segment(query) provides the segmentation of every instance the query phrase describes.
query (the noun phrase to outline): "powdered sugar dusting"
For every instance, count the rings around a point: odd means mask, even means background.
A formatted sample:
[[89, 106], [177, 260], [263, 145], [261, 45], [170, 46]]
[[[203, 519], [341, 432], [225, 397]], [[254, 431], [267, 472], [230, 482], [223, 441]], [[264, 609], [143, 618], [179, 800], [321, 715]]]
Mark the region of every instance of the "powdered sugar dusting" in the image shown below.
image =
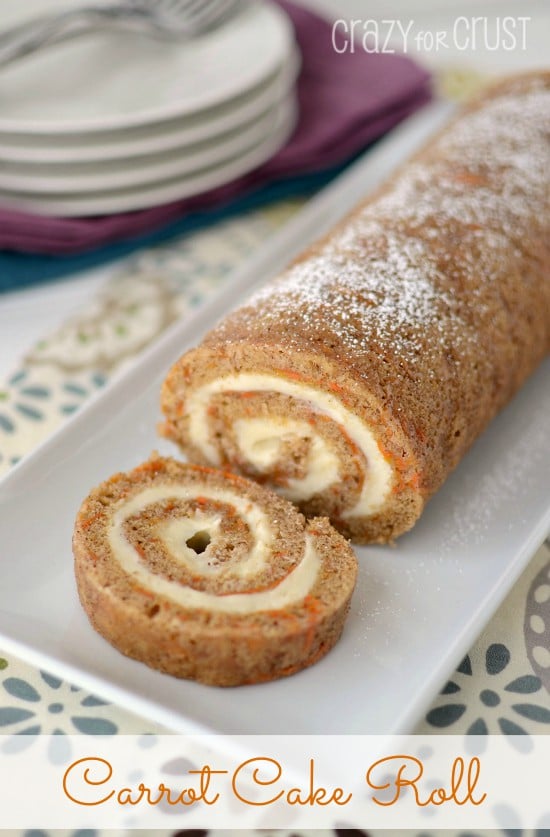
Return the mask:
[[[254, 320], [259, 305], [264, 326], [283, 329], [291, 349], [297, 333], [296, 349], [306, 340], [328, 344], [331, 350], [361, 363], [361, 355], [370, 352], [397, 354], [412, 375], [415, 365], [426, 371], [427, 354], [442, 358], [452, 345], [454, 362], [476, 349], [476, 326], [486, 306], [487, 321], [491, 320], [491, 306], [498, 303], [498, 291], [488, 293], [488, 284], [498, 281], [514, 259], [520, 260], [525, 252], [532, 257], [544, 236], [535, 227], [547, 217], [549, 197], [547, 179], [550, 162], [550, 91], [534, 79], [529, 90], [509, 89], [463, 116], [432, 145], [429, 150], [407, 166], [377, 201], [368, 203], [309, 258], [291, 267], [283, 277], [257, 293], [238, 316]], [[435, 242], [444, 233], [450, 241], [450, 230], [458, 243], [446, 253]], [[479, 316], [471, 317], [466, 310], [468, 303], [477, 308]]]
[[466, 329], [453, 310], [453, 302], [448, 293], [437, 291], [437, 270], [424, 243], [417, 239], [391, 234], [375, 222], [362, 228], [362, 233], [369, 232], [378, 245], [375, 253], [362, 252], [361, 260], [338, 254], [338, 240], [324, 253], [295, 265], [281, 280], [262, 289], [251, 300], [251, 316], [255, 306], [261, 305], [265, 324], [299, 320], [300, 334], [322, 335], [324, 341], [333, 341], [332, 348], [359, 355], [375, 347], [390, 346], [405, 360], [412, 361], [425, 347], [425, 331], [436, 329], [442, 338], [451, 321], [457, 335]]
[[548, 176], [550, 168], [550, 90], [540, 89], [524, 95], [515, 94], [489, 101], [483, 108], [462, 117], [446, 132], [426, 155], [410, 165], [396, 183], [379, 201], [366, 207], [365, 217], [390, 218], [398, 223], [408, 222], [420, 226], [428, 221], [440, 226], [452, 220], [502, 232], [511, 241], [520, 240], [535, 219], [546, 217], [550, 202]]

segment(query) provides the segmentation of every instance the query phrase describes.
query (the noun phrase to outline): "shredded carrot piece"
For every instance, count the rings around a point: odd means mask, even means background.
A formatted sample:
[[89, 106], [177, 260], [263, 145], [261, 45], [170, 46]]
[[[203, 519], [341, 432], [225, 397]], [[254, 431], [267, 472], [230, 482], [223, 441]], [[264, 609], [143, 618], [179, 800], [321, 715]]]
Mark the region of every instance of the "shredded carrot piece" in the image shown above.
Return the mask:
[[421, 484], [421, 477], [419, 473], [415, 472], [410, 478], [407, 484], [415, 490], [417, 490], [420, 488]]
[[329, 389], [336, 392], [340, 393], [345, 391], [343, 387], [335, 382], [331, 382], [329, 385]]
[[180, 372], [187, 384], [191, 381], [191, 372], [190, 367], [185, 364], [181, 362], [180, 363]]
[[155, 473], [163, 469], [164, 463], [157, 460], [150, 460], [139, 465], [134, 468], [133, 473], [150, 472]]
[[223, 471], [222, 473], [224, 477], [230, 481], [234, 482], [238, 484], [246, 484], [247, 480], [240, 476], [228, 471]]
[[283, 376], [300, 381], [307, 381], [304, 375], [294, 370], [288, 369], [283, 369], [282, 372]]
[[126, 475], [125, 474], [120, 472], [120, 473], [115, 474], [110, 477], [109, 482], [115, 483], [120, 481], [126, 477]]
[[155, 598], [155, 594], [143, 587], [142, 586], [134, 585], [134, 591], [143, 595], [149, 598]]
[[80, 525], [81, 525], [82, 529], [87, 530], [96, 520], [100, 519], [105, 516], [105, 511], [100, 511], [102, 512], [98, 512], [90, 517], [85, 519], [81, 521]]
[[461, 172], [455, 173], [454, 178], [456, 181], [464, 183], [468, 185], [477, 186], [482, 186], [487, 185], [488, 181], [486, 177], [482, 175], [464, 171], [465, 172]]
[[326, 652], [325, 644], [322, 644], [315, 654], [302, 663], [298, 663], [280, 670], [274, 675], [267, 674], [252, 678], [248, 683], [265, 682], [284, 676], [288, 676], [308, 666], [312, 665], [324, 656]]
[[[245, 590], [246, 594], [252, 594], [271, 590], [275, 588], [289, 575], [292, 570], [289, 570], [283, 577], [276, 580], [271, 583], [271, 584]], [[221, 593], [220, 596], [222, 597], [232, 595], [232, 593]]]

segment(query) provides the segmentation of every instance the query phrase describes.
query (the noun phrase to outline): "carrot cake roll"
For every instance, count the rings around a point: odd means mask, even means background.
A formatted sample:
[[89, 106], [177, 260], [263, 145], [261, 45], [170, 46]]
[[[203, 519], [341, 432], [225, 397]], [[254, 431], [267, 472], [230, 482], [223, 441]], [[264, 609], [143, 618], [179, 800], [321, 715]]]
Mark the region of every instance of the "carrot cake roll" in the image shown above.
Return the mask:
[[315, 663], [333, 647], [342, 632], [356, 578], [357, 562], [351, 547], [324, 517], [307, 522], [291, 502], [244, 478], [203, 467], [190, 465], [155, 456], [129, 473], [118, 473], [92, 491], [82, 505], [76, 521], [73, 543], [76, 579], [81, 602], [94, 628], [122, 653], [175, 676], [222, 686], [261, 682], [288, 675]]
[[163, 434], [178, 443], [191, 460], [228, 469], [275, 488], [308, 515], [327, 515], [341, 532], [359, 542], [388, 542], [412, 527], [425, 505], [493, 417], [507, 403], [550, 348], [550, 242], [548, 174], [550, 170], [550, 73], [540, 72], [507, 80], [480, 96], [372, 197], [293, 263], [283, 275], [265, 286], [215, 328], [199, 347], [186, 353], [171, 369], [162, 388]]

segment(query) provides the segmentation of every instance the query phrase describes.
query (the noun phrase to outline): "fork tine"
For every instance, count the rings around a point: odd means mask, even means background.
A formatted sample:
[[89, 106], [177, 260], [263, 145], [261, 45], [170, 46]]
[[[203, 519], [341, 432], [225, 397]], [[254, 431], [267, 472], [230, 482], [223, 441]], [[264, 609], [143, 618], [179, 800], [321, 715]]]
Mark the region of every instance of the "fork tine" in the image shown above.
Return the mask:
[[240, 4], [241, 0], [203, 0], [194, 17], [189, 18], [186, 22], [195, 31], [205, 31], [215, 24], [219, 24], [230, 15], [234, 8]]
[[143, 8], [154, 13], [155, 11], [172, 10], [178, 13], [186, 13], [189, 7], [191, 9], [201, 3], [201, 0], [156, 0], [156, 8], [151, 4], [151, 0], [128, 0], [129, 4], [135, 8]]
[[185, 19], [191, 18], [198, 13], [203, 5], [208, 4], [211, 0], [163, 0], [162, 6], [171, 10], [176, 14], [180, 14], [183, 12], [185, 15]]
[[44, 17], [0, 32], [0, 68], [40, 49], [86, 33], [92, 29], [108, 26], [124, 26], [135, 31], [146, 31], [152, 35], [165, 39], [192, 38], [221, 24], [238, 6], [250, 0], [154, 0], [114, 0], [109, 4], [84, 6]]

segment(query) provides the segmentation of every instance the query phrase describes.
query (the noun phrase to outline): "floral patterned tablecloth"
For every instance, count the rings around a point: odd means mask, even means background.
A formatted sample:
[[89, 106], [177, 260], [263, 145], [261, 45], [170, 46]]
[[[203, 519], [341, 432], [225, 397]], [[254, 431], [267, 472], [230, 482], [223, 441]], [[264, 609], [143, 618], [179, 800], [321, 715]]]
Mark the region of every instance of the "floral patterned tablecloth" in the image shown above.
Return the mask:
[[[225, 281], [232, 268], [296, 211], [300, 201], [287, 202], [221, 223], [214, 229], [181, 238], [143, 253], [113, 270], [112, 276], [86, 309], [30, 349], [10, 378], [0, 388], [0, 474], [5, 474], [17, 462], [83, 405], [93, 392], [115, 380], [120, 369], [134, 361], [172, 321], [198, 306]], [[495, 616], [432, 705], [415, 732], [529, 734], [550, 732], [550, 547], [543, 544]], [[0, 648], [0, 733], [43, 732], [98, 734], [144, 733], [161, 730], [154, 722], [135, 716], [6, 653]], [[335, 831], [352, 828], [353, 823], [333, 823]]]

